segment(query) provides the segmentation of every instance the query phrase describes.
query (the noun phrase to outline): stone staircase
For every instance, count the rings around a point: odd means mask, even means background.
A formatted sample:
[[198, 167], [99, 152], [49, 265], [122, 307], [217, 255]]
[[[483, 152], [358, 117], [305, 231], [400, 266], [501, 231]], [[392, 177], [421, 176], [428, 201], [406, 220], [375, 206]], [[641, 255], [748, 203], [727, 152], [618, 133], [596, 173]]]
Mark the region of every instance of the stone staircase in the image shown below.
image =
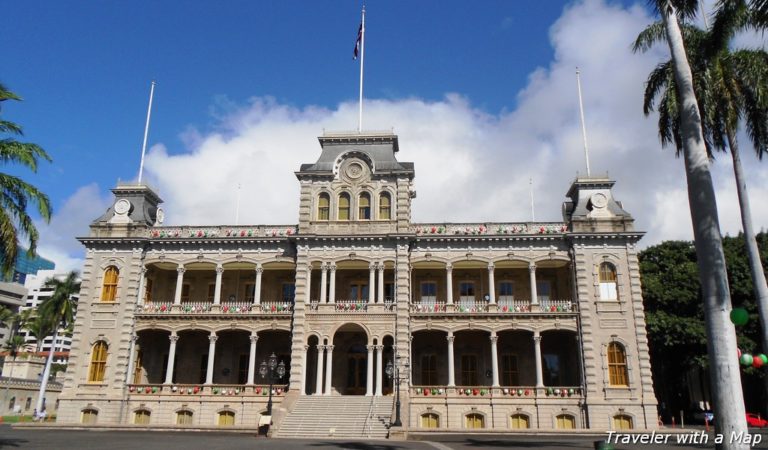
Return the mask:
[[301, 396], [294, 405], [291, 411], [281, 423], [279, 430], [275, 433], [275, 437], [310, 438], [361, 438], [384, 439], [388, 437], [388, 430], [393, 408], [393, 397], [341, 396]]

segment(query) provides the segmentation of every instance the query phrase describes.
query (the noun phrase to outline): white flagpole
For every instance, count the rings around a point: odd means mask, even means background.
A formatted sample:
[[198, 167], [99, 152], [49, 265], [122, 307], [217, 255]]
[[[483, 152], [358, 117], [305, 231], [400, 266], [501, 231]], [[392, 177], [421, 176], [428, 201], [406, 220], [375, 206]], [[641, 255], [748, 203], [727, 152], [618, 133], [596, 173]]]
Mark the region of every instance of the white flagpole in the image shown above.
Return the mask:
[[151, 113], [154, 88], [157, 83], [153, 80], [151, 84], [150, 96], [145, 127], [144, 134], [142, 149], [140, 164], [140, 168], [138, 178], [138, 184], [140, 185], [142, 181], [143, 170], [146, 148], [149, 128]]
[[237, 195], [236, 210], [235, 221], [235, 225], [239, 225], [240, 204], [241, 194], [241, 185], [242, 184], [238, 183], [237, 188]]
[[363, 101], [363, 74], [364, 60], [365, 26], [365, 6], [364, 4], [362, 10], [361, 33], [361, 46], [360, 69], [360, 75], [359, 98], [359, 112], [358, 133], [362, 133], [362, 123]]
[[535, 217], [534, 200], [533, 187], [532, 182], [532, 178], [529, 178], [529, 187], [531, 203], [531, 223], [535, 222]]
[[580, 115], [582, 129], [584, 149], [585, 155], [587, 175], [589, 178], [590, 174], [589, 155], [588, 150], [586, 129], [585, 124], [584, 113], [580, 80], [580, 72], [577, 66], [576, 73], [578, 92]]

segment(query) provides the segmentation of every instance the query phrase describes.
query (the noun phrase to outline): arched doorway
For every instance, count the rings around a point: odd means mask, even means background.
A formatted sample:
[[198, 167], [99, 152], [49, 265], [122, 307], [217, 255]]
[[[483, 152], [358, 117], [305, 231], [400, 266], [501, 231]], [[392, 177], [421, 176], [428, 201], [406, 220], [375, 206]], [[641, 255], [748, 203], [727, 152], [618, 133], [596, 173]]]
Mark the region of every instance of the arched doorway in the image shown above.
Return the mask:
[[336, 331], [333, 338], [334, 349], [333, 354], [332, 386], [335, 391], [343, 395], [366, 395], [368, 368], [368, 336], [366, 332], [361, 326], [354, 324], [345, 324]]

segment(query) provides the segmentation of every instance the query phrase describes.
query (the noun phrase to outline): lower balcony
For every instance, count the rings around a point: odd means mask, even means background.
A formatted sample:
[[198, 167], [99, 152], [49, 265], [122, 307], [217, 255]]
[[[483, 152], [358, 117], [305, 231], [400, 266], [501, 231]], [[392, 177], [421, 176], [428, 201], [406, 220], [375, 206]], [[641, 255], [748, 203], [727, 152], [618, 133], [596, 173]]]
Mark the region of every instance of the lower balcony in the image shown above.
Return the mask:
[[[244, 397], [269, 397], [270, 385], [217, 384], [170, 384], [131, 384], [127, 386], [129, 396], [145, 397], [158, 396], [193, 396], [210, 398], [215, 396]], [[288, 389], [288, 384], [272, 385], [272, 392], [273, 400], [281, 399]]]
[[293, 308], [293, 301], [285, 300], [287, 301], [265, 301], [258, 304], [250, 302], [221, 302], [219, 305], [212, 302], [183, 302], [179, 304], [175, 304], [171, 301], [154, 301], [138, 305], [136, 315], [288, 315], [292, 314]]
[[478, 386], [412, 386], [410, 389], [411, 398], [428, 397], [453, 398], [489, 397], [493, 398], [506, 397], [524, 399], [536, 399], [549, 398], [553, 399], [562, 398], [582, 399], [583, 395], [583, 389], [579, 386], [558, 386], [546, 387], [524, 386], [504, 386], [500, 387]]
[[464, 314], [487, 313], [519, 314], [542, 313], [574, 313], [578, 310], [577, 303], [567, 300], [541, 300], [535, 304], [528, 300], [507, 300], [492, 304], [487, 301], [461, 301], [451, 304], [444, 301], [422, 301], [411, 302], [410, 307], [411, 313], [420, 314]]

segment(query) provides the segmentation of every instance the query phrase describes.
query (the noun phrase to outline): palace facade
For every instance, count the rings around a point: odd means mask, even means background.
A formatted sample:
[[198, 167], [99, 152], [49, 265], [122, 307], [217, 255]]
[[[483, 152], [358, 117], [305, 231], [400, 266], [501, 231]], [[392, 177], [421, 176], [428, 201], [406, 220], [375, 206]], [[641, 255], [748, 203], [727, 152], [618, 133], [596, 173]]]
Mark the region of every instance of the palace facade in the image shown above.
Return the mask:
[[[105, 214], [92, 223], [90, 235], [80, 239], [87, 249], [72, 349], [58, 412], [58, 422], [101, 425], [120, 424], [201, 428], [223, 426], [257, 428], [271, 398], [273, 430], [280, 435], [355, 435], [332, 417], [359, 403], [364, 410], [363, 433], [401, 417], [402, 425], [389, 431], [555, 429], [649, 429], [657, 426], [657, 404], [652, 387], [636, 245], [643, 233], [634, 230], [632, 217], [612, 195], [613, 181], [603, 177], [578, 178], [570, 184], [563, 207], [563, 223], [412, 223], [414, 164], [397, 161], [398, 137], [391, 133], [336, 134], [320, 136], [321, 154], [314, 164], [303, 164], [295, 174], [300, 184], [299, 225], [219, 226], [164, 226], [160, 199], [148, 186], [122, 185], [113, 189], [115, 201]], [[318, 423], [314, 432], [308, 424], [312, 417]]]

